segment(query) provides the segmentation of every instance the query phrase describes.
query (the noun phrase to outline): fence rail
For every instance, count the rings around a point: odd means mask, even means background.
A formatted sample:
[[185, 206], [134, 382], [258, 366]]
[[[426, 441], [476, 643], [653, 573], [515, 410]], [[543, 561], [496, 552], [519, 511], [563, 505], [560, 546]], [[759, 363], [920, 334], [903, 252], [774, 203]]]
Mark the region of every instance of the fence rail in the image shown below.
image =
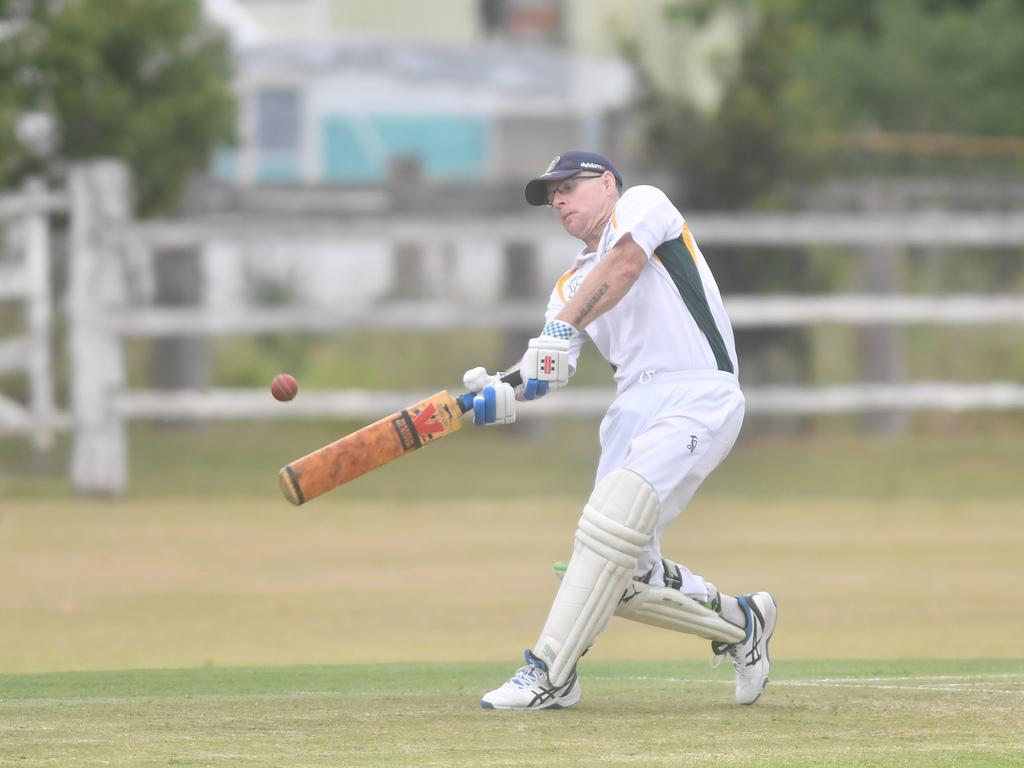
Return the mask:
[[[762, 214], [701, 212], [688, 218], [695, 236], [702, 245], [781, 247], [804, 245], [839, 245], [863, 247], [968, 245], [982, 247], [1016, 246], [1024, 243], [1024, 213], [991, 213], [932, 211], [896, 213], [818, 213], [814, 212]], [[287, 217], [244, 217], [237, 215], [216, 215], [198, 219], [125, 223], [111, 236], [147, 242], [154, 247], [180, 248], [220, 238], [243, 242], [290, 238], [412, 241], [465, 240], [542, 242], [546, 240], [564, 241], [564, 234], [552, 218], [535, 214], [497, 215], [485, 218], [443, 218], [409, 215], [400, 218], [375, 216], [346, 219], [294, 215]]]
[[[151, 337], [310, 332], [326, 333], [349, 329], [448, 331], [462, 329], [534, 329], [538, 322], [538, 302], [506, 303], [488, 307], [457, 305], [437, 301], [419, 302], [406, 301], [356, 307], [344, 312], [312, 312], [308, 310], [253, 308], [231, 314], [210, 308], [151, 308], [111, 312], [105, 321], [107, 330], [129, 337]], [[922, 324], [939, 325], [972, 325], [1024, 323], [1024, 297], [879, 295], [839, 295], [819, 296], [733, 296], [725, 302], [735, 327], [802, 326], [812, 324], [836, 324], [865, 326]]]
[[[338, 418], [368, 420], [398, 409], [430, 393], [345, 391], [309, 392], [286, 406], [272, 401], [266, 392], [240, 389], [176, 390], [134, 390], [126, 387], [125, 339], [293, 332], [327, 333], [343, 329], [454, 330], [464, 328], [535, 329], [541, 303], [510, 298], [493, 306], [471, 306], [443, 297], [414, 300], [373, 300], [341, 310], [244, 307], [230, 312], [204, 303], [175, 307], [132, 304], [129, 272], [148, 261], [179, 258], [185, 251], [227, 241], [246, 247], [267, 242], [372, 241], [396, 246], [414, 241], [434, 250], [459, 242], [502, 243], [504, 248], [565, 246], [565, 237], [552, 218], [521, 215], [476, 219], [384, 218], [372, 215], [344, 219], [302, 215], [218, 216], [142, 223], [131, 220], [130, 180], [122, 163], [95, 162], [73, 169], [66, 194], [27, 188], [19, 198], [0, 197], [0, 217], [17, 222], [22, 254], [48, 253], [47, 215], [55, 211], [70, 209], [68, 314], [71, 404], [70, 417], [53, 409], [50, 337], [51, 309], [45, 259], [0, 266], [0, 299], [26, 300], [26, 339], [0, 339], [0, 370], [25, 370], [32, 382], [31, 408], [0, 396], [0, 431], [45, 435], [63, 427], [72, 430], [72, 484], [79, 493], [117, 494], [127, 485], [127, 419]], [[696, 214], [690, 222], [701, 244], [711, 246], [845, 245], [875, 267], [889, 259], [893, 248], [963, 246], [994, 248], [1024, 246], [1024, 213], [991, 214], [926, 211], [921, 213]], [[726, 296], [726, 303], [735, 326], [745, 328], [831, 323], [870, 328], [925, 324], [941, 326], [1024, 323], [1024, 295], [906, 295], [863, 285], [867, 292], [836, 295]], [[932, 382], [898, 383], [888, 381], [823, 387], [745, 387], [750, 414], [866, 413], [882, 411], [1024, 409], [1024, 386], [1015, 382]], [[547, 398], [524, 410], [524, 418], [548, 414], [591, 415], [602, 412], [612, 397], [611, 390], [574, 387], [571, 396]]]
[[[304, 391], [302, 397], [283, 405], [270, 399], [266, 390], [232, 388], [201, 390], [124, 390], [114, 395], [113, 410], [117, 415], [127, 418], [223, 420], [246, 419], [313, 419], [372, 420], [397, 411], [432, 394], [427, 391], [390, 391], [372, 390]], [[1024, 408], [1024, 385], [1013, 382], [991, 382], [975, 384], [950, 384], [939, 381], [898, 385], [868, 384], [807, 387], [744, 387], [748, 413], [763, 415], [853, 414], [874, 411], [938, 410], [952, 412], [1014, 409]], [[606, 412], [615, 394], [612, 388], [574, 387], [563, 396], [552, 395], [521, 408], [518, 416], [525, 420], [554, 416], [593, 417]]]

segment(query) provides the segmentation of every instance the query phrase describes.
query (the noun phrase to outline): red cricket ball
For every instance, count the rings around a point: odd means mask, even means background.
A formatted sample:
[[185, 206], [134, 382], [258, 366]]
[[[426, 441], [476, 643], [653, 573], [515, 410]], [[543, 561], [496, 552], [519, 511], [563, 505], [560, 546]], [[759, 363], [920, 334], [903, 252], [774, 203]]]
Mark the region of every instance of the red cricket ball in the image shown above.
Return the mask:
[[271, 392], [274, 398], [279, 401], [290, 401], [296, 396], [298, 389], [298, 385], [296, 379], [292, 376], [288, 374], [279, 374], [273, 378], [271, 386]]

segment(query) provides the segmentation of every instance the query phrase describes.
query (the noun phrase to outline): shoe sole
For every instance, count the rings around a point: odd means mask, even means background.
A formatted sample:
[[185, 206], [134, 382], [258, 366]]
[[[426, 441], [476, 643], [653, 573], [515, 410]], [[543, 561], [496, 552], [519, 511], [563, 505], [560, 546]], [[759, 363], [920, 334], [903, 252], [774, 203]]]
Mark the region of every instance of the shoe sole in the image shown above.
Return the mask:
[[566, 697], [541, 706], [525, 707], [513, 707], [497, 706], [484, 700], [480, 701], [481, 708], [488, 710], [497, 710], [510, 711], [514, 710], [531, 711], [538, 711], [550, 709], [559, 710], [572, 708], [578, 704], [582, 697], [581, 691], [579, 691], [575, 699], [568, 702], [564, 701]]
[[480, 701], [481, 708], [486, 710], [501, 711], [533, 711], [556, 710], [564, 710], [569, 709], [575, 706], [577, 702], [569, 704], [553, 704], [540, 707], [497, 707], [488, 702]]

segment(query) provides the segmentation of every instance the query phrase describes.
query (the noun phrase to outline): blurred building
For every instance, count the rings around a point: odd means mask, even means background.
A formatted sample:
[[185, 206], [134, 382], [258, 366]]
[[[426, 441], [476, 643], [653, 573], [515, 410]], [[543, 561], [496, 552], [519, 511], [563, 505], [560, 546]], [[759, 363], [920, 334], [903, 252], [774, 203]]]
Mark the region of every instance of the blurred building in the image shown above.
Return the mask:
[[231, 32], [238, 56], [237, 85], [240, 101], [240, 145], [216, 157], [215, 176], [230, 183], [379, 184], [394, 172], [418, 174], [425, 182], [491, 182], [545, 166], [553, 152], [576, 145], [603, 150], [629, 164], [631, 128], [629, 109], [638, 89], [634, 71], [619, 53], [623, 40], [639, 41], [645, 65], [662, 80], [684, 84], [697, 99], [706, 98], [711, 76], [693, 77], [706, 53], [700, 46], [678, 45], [679, 36], [667, 33], [664, 11], [670, 0], [651, 0], [626, 6], [604, 0], [449, 0], [433, 3], [399, 0], [370, 4], [331, 0], [204, 0], [209, 15]]
[[219, 159], [218, 175], [240, 182], [371, 183], [384, 181], [396, 162], [431, 181], [483, 181], [546, 166], [553, 149], [576, 145], [614, 147], [614, 126], [632, 95], [632, 77], [627, 65], [615, 60], [576, 56], [556, 50], [495, 47], [487, 44], [455, 46], [342, 37], [330, 40], [265, 42], [239, 51], [238, 89], [241, 100], [241, 143], [237, 150]]
[[[563, 34], [561, 3], [533, 3], [529, 13], [507, 14], [498, 3], [389, 3], [389, 14], [325, 0], [254, 0], [220, 4], [220, 22], [233, 30], [237, 52], [237, 86], [241, 105], [240, 146], [216, 157], [216, 176], [235, 183], [381, 184], [394, 172], [416, 175], [428, 182], [489, 182], [545, 166], [554, 150], [577, 145], [613, 148], [622, 143], [617, 128], [635, 90], [631, 68], [616, 58], [578, 55], [556, 44]], [[259, 21], [274, 19], [288, 6], [293, 12], [282, 27]]]

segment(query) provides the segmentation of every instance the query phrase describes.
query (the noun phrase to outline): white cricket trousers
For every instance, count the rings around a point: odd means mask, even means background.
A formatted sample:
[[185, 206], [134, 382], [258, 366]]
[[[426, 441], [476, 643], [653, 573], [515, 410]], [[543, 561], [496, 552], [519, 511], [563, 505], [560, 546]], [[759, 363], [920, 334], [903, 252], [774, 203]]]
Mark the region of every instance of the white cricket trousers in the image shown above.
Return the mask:
[[[651, 572], [650, 584], [664, 586], [661, 546], [661, 538], [666, 527], [679, 516], [705, 478], [725, 459], [736, 441], [744, 417], [745, 401], [735, 376], [718, 371], [672, 373], [647, 373], [617, 396], [603, 420], [600, 429], [601, 452], [595, 485], [612, 471], [623, 468], [637, 472], [653, 486], [660, 500], [659, 521], [650, 542], [639, 557], [636, 576]], [[697, 600], [708, 601], [707, 582], [681, 565], [683, 593]]]

